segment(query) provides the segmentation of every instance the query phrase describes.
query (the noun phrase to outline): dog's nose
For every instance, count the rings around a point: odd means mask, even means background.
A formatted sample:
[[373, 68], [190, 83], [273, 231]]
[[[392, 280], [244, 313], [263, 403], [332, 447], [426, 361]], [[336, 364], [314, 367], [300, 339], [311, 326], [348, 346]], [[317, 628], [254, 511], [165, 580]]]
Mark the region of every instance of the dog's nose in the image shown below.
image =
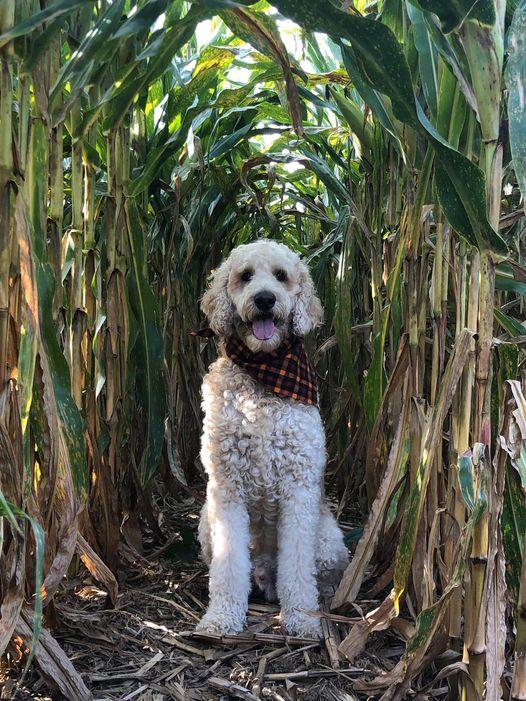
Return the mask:
[[276, 302], [276, 298], [274, 294], [270, 292], [266, 291], [258, 292], [254, 297], [254, 302], [258, 309], [263, 312], [267, 312], [271, 310]]

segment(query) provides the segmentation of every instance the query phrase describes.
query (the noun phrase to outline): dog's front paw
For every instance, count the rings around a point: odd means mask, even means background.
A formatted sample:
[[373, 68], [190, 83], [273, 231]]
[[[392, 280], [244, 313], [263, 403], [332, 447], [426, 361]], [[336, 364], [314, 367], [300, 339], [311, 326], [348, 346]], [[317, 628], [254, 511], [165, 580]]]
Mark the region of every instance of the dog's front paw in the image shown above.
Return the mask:
[[208, 633], [222, 635], [236, 634], [243, 630], [245, 622], [244, 616], [236, 615], [231, 612], [209, 610], [202, 618], [196, 626], [196, 632]]
[[322, 629], [320, 619], [299, 611], [283, 616], [282, 619], [282, 623], [288, 633], [297, 637], [319, 639], [322, 637]]

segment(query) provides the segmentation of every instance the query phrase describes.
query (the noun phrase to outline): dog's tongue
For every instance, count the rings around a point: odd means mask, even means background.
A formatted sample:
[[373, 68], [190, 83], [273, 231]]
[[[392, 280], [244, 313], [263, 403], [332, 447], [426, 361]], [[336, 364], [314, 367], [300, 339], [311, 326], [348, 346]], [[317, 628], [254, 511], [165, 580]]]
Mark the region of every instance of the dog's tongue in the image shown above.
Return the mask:
[[263, 319], [259, 320], [253, 321], [252, 326], [252, 330], [255, 337], [259, 340], [266, 340], [270, 339], [273, 335], [275, 330], [275, 325], [273, 319]]

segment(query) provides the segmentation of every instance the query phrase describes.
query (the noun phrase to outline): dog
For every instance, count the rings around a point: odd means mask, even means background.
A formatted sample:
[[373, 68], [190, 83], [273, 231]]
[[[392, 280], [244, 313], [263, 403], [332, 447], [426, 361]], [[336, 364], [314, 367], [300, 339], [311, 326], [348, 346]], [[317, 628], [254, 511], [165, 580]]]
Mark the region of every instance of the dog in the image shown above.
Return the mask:
[[251, 578], [269, 601], [280, 600], [282, 625], [292, 635], [318, 638], [321, 634], [320, 619], [308, 613], [319, 609], [319, 588], [325, 593], [336, 585], [349, 560], [342, 533], [325, 500], [323, 483], [326, 458], [324, 429], [317, 405], [315, 376], [305, 357], [301, 339], [323, 321], [323, 312], [307, 267], [296, 253], [283, 244], [269, 240], [260, 240], [237, 247], [215, 272], [200, 304], [212, 330], [220, 338], [221, 356], [209, 368], [202, 386], [204, 421], [200, 456], [208, 476], [206, 501], [201, 513], [198, 534], [204, 561], [209, 565], [209, 607], [197, 627], [201, 631], [223, 634], [239, 633], [245, 627]]

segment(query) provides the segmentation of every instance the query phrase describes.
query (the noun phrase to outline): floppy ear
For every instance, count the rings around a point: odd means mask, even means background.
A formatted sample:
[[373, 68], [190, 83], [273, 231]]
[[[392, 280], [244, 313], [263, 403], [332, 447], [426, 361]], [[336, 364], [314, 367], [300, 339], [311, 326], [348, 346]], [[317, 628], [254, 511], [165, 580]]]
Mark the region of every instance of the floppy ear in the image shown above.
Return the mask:
[[201, 303], [201, 309], [206, 316], [213, 331], [220, 336], [229, 336], [233, 329], [233, 304], [227, 293], [227, 286], [230, 268], [229, 262], [225, 261], [213, 274], [208, 288], [203, 296]]
[[300, 291], [296, 300], [293, 312], [293, 330], [296, 335], [301, 337], [306, 335], [310, 331], [320, 325], [323, 321], [323, 311], [321, 303], [315, 292], [314, 286], [308, 268], [304, 263], [300, 263]]

